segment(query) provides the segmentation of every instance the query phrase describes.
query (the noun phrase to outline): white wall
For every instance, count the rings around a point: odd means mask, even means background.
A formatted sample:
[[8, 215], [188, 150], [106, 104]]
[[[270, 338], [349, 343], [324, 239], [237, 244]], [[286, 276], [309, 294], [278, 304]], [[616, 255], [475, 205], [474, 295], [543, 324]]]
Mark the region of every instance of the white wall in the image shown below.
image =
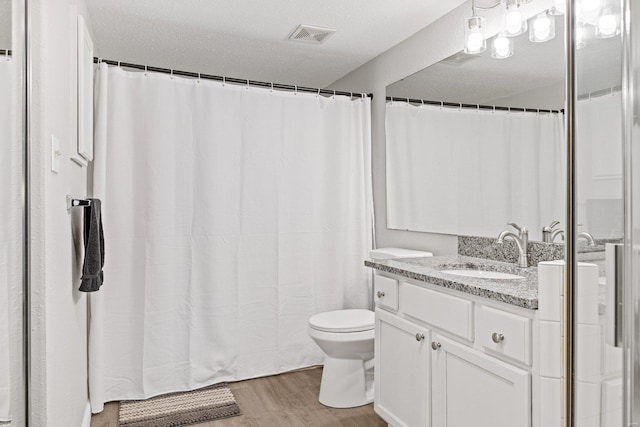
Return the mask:
[[559, 82], [559, 83], [520, 93], [512, 96], [492, 100], [487, 103], [493, 105], [516, 107], [548, 109], [563, 109], [565, 102], [565, 82]]
[[[374, 206], [376, 218], [376, 241], [378, 247], [393, 246], [430, 250], [437, 254], [457, 254], [457, 236], [394, 230], [387, 230], [386, 225], [385, 146], [385, 130], [384, 123], [386, 86], [442, 60], [462, 50], [464, 37], [463, 28], [464, 20], [470, 16], [472, 2], [468, 1], [437, 21], [330, 85], [331, 89], [373, 93], [372, 112], [372, 163], [374, 194]], [[482, 14], [488, 17], [487, 26], [489, 35], [497, 33], [498, 17], [495, 13]], [[531, 7], [547, 7], [548, 0], [537, 0]]]
[[[82, 236], [80, 211], [68, 215], [65, 204], [65, 196], [85, 197], [87, 190], [87, 171], [70, 160], [70, 151], [76, 144], [76, 19], [78, 12], [90, 23], [84, 0], [32, 0], [30, 4], [32, 76], [31, 117], [31, 204], [31, 257], [33, 372], [31, 393], [33, 426], [73, 427], [81, 425], [87, 408], [87, 296], [77, 291], [81, 269]], [[51, 173], [50, 152], [51, 134], [59, 138], [63, 153], [58, 174]]]

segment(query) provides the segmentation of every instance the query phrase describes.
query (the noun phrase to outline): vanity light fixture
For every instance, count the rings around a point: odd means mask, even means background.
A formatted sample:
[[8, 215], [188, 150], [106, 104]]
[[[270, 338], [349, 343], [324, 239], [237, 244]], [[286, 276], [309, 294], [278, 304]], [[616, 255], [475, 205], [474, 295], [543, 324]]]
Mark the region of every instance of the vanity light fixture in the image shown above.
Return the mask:
[[513, 39], [507, 37], [505, 33], [501, 33], [496, 37], [495, 37], [492, 43], [492, 48], [491, 57], [495, 59], [503, 59], [511, 57], [513, 54]]
[[472, 16], [465, 21], [465, 26], [464, 30], [465, 41], [464, 52], [468, 54], [480, 54], [486, 50], [486, 39], [484, 33], [485, 19], [477, 15], [476, 11], [475, 0], [472, 0]]
[[555, 37], [555, 20], [553, 16], [548, 14], [549, 13], [545, 11], [537, 15], [533, 20], [529, 33], [529, 38], [531, 42], [545, 42], [550, 40]]
[[599, 17], [597, 24], [595, 28], [595, 34], [597, 38], [608, 38], [616, 36], [620, 33], [618, 22], [618, 17], [614, 13], [612, 7], [605, 7]]
[[527, 22], [524, 18], [520, 9], [520, 6], [523, 0], [504, 0], [503, 20], [505, 33], [509, 37], [514, 37], [522, 34], [527, 31]]

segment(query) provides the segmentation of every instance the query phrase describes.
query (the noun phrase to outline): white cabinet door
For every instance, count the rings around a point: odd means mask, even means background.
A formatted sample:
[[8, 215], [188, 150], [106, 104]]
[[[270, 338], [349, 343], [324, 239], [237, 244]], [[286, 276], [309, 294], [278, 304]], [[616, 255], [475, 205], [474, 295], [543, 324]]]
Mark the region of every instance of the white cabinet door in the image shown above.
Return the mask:
[[375, 360], [375, 411], [386, 421], [395, 427], [430, 427], [430, 377], [431, 349], [430, 330], [412, 323], [380, 309], [376, 309]]
[[529, 373], [498, 360], [492, 357], [434, 334], [433, 341], [438, 349], [433, 351], [432, 421], [434, 426], [443, 427], [529, 427], [531, 423], [531, 382]]

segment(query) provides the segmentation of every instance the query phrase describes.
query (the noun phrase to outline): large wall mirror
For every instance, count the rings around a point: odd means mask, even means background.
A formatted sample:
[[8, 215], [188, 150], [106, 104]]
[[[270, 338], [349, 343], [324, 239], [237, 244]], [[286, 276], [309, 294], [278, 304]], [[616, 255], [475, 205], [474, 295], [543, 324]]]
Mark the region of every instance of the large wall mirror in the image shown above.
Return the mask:
[[24, 316], [24, 272], [23, 268], [25, 239], [24, 214], [25, 180], [24, 165], [25, 147], [24, 58], [24, 0], [0, 0], [0, 199], [0, 419], [0, 425], [22, 426], [26, 425], [25, 397]]
[[[512, 221], [528, 228], [532, 239], [543, 240], [542, 228], [559, 220], [554, 230], [563, 229], [566, 167], [564, 120], [565, 87], [564, 16], [548, 13], [548, 1], [528, 3], [528, 30], [518, 36], [503, 38], [494, 44], [495, 34], [487, 39], [487, 50], [480, 54], [467, 54], [462, 51], [387, 87], [386, 122], [387, 228], [460, 235], [495, 237]], [[580, 194], [580, 231], [589, 232], [596, 239], [619, 238], [622, 234], [621, 187], [622, 152], [595, 143], [613, 132], [620, 132], [618, 120], [606, 119], [600, 114], [621, 114], [614, 101], [620, 82], [619, 68], [611, 66], [611, 72], [594, 73], [579, 82], [581, 96], [578, 109], [593, 109], [592, 128], [582, 131], [590, 133], [590, 143], [601, 147], [600, 153], [590, 149], [581, 152], [592, 157], [589, 164], [594, 168], [580, 175], [580, 179], [600, 183], [582, 187], [601, 189]], [[609, 48], [620, 40], [600, 38], [586, 32], [582, 35], [585, 46], [578, 51], [580, 56], [617, 63], [620, 49]], [[501, 14], [500, 10], [480, 10], [479, 14]], [[555, 242], [562, 242], [562, 232], [554, 234]]]

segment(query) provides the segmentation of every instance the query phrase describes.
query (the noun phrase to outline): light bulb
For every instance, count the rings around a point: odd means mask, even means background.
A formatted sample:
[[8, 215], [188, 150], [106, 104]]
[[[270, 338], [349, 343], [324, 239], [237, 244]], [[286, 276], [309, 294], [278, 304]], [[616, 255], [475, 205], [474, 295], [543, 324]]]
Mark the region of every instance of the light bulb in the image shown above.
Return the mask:
[[514, 37], [524, 33], [527, 29], [527, 22], [524, 18], [520, 10], [520, 3], [524, 0], [505, 0], [503, 10], [503, 23], [505, 35], [508, 37]]
[[472, 53], [480, 52], [483, 46], [484, 42], [484, 38], [482, 34], [478, 31], [479, 32], [471, 32], [468, 37], [467, 42], [467, 50]]
[[465, 41], [464, 52], [468, 54], [478, 54], [484, 52], [486, 49], [486, 41], [483, 32], [484, 22], [484, 18], [473, 16], [467, 20], [465, 27]]
[[538, 39], [543, 39], [549, 36], [550, 29], [551, 26], [549, 17], [545, 17], [538, 19], [534, 20], [534, 31]]
[[493, 40], [492, 47], [492, 58], [499, 59], [504, 59], [513, 56], [512, 39], [507, 38], [505, 34], [500, 34]]
[[618, 25], [616, 16], [613, 14], [611, 9], [605, 9], [600, 17], [599, 17], [596, 29], [596, 37], [601, 38], [607, 38], [612, 37], [618, 34]]
[[582, 0], [578, 5], [577, 14], [579, 22], [584, 22], [596, 26], [598, 22], [600, 11], [603, 5], [603, 0]]
[[515, 10], [507, 13], [505, 19], [505, 28], [508, 34], [512, 35], [520, 32], [522, 25], [522, 15], [519, 10]]
[[529, 37], [530, 41], [535, 42], [544, 42], [552, 39], [555, 35], [555, 20], [544, 11], [535, 18], [531, 27]]

